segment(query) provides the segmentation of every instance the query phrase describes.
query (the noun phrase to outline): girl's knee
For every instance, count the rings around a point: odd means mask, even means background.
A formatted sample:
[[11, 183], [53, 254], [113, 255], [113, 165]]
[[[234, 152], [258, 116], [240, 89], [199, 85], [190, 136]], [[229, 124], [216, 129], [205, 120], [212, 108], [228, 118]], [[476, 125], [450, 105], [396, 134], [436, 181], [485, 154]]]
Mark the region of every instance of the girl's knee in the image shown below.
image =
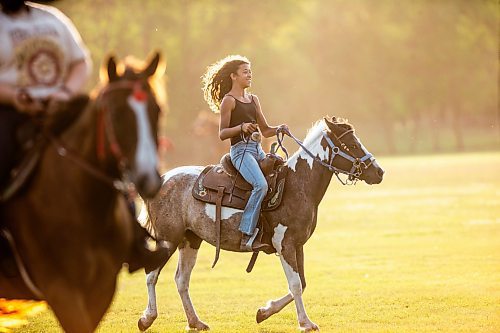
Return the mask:
[[267, 193], [268, 189], [268, 185], [266, 181], [262, 182], [259, 182], [254, 185], [254, 190], [255, 190], [260, 193]]

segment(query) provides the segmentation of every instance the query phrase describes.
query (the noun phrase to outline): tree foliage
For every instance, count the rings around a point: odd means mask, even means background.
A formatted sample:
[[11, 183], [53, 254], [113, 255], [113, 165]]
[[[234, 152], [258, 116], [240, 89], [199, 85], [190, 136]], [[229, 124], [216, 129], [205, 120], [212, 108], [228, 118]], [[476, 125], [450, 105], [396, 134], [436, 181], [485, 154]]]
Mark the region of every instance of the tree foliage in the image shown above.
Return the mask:
[[[282, 0], [271, 1], [217, 0], [153, 0], [131, 1], [108, 0], [56, 1], [57, 6], [72, 18], [91, 52], [96, 68], [110, 51], [122, 57], [131, 54], [141, 58], [158, 48], [166, 56], [169, 111], [165, 129], [180, 151], [196, 149], [190, 125], [200, 112], [208, 109], [202, 98], [200, 78], [208, 65], [229, 54], [243, 54], [251, 59], [254, 73], [253, 92], [259, 95], [269, 122], [275, 124], [287, 122], [299, 137], [314, 121], [327, 114], [350, 118], [364, 138], [368, 138], [379, 152], [456, 148], [481, 148], [469, 142], [491, 147], [499, 142], [498, 121], [498, 3], [493, 0], [416, 0], [412, 1]], [[483, 138], [477, 142], [478, 127]]]

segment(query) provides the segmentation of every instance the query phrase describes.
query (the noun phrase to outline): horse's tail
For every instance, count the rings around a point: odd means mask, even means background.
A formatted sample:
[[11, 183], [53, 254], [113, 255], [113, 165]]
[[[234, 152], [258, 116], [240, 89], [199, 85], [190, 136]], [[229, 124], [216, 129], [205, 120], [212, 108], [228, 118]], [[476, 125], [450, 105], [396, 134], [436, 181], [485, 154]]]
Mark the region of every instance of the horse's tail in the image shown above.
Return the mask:
[[152, 222], [148, 213], [147, 203], [143, 201], [140, 213], [138, 217], [138, 220], [142, 227], [146, 229], [151, 236], [156, 239], [156, 232], [154, 224]]

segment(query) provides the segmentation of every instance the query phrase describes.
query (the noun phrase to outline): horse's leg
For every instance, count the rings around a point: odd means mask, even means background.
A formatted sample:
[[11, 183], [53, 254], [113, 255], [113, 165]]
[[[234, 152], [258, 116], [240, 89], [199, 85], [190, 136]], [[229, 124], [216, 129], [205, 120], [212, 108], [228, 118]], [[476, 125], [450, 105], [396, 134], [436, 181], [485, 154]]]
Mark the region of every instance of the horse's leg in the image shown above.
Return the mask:
[[209, 326], [200, 320], [192, 304], [189, 293], [189, 285], [191, 273], [196, 262], [197, 254], [199, 248], [202, 240], [192, 232], [188, 231], [184, 240], [179, 246], [179, 259], [175, 279], [178, 291], [182, 301], [184, 310], [188, 321], [188, 325], [189, 329], [204, 330], [210, 330]]
[[306, 313], [302, 297], [302, 292], [303, 292], [301, 280], [299, 272], [299, 267], [297, 257], [301, 258], [300, 250], [298, 250], [290, 239], [285, 237], [281, 250], [280, 259], [288, 281], [289, 289], [295, 302], [298, 320], [301, 330], [308, 331], [319, 330], [318, 326], [309, 319]]
[[138, 326], [139, 330], [144, 331], [151, 326], [154, 321], [157, 317], [156, 290], [156, 286], [158, 279], [161, 270], [168, 261], [175, 251], [178, 243], [166, 242], [169, 254], [162, 265], [158, 268], [146, 274], [146, 280], [148, 291], [148, 304], [141, 317], [138, 321]]
[[138, 327], [140, 331], [144, 331], [151, 326], [154, 321], [157, 317], [158, 313], [157, 314], [156, 293], [156, 289], [155, 289], [161, 269], [165, 266], [163, 265], [152, 272], [147, 273], [146, 278], [147, 285], [148, 291], [148, 304], [141, 317], [138, 321]]
[[[267, 303], [265, 307], [259, 308], [256, 315], [257, 324], [267, 319], [274, 314], [278, 313], [294, 299], [292, 294], [290, 291], [288, 294], [276, 300], [271, 300]], [[302, 294], [306, 286], [305, 276], [304, 271], [304, 264], [303, 247], [301, 246], [296, 249], [296, 256], [298, 269], [301, 282], [302, 286]]]

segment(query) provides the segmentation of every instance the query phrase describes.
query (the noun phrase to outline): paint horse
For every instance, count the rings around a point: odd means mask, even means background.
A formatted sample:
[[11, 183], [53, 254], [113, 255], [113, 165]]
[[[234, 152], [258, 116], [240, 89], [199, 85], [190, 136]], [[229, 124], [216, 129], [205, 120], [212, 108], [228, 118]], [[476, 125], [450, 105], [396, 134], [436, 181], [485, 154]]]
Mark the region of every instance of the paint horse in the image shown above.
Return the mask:
[[0, 297], [9, 298], [45, 300], [53, 311], [63, 329], [68, 332], [93, 332], [108, 308], [115, 292], [117, 274], [133, 253], [134, 228], [140, 227], [131, 212], [121, 190], [133, 184], [143, 197], [153, 197], [161, 187], [161, 179], [157, 169], [157, 126], [160, 109], [152, 85], [164, 73], [159, 67], [160, 55], [156, 54], [145, 68], [125, 67], [124, 73], [119, 73], [115, 60], [111, 57], [107, 63], [107, 77], [95, 99], [88, 100], [70, 126], [58, 136], [46, 132], [48, 143], [40, 158], [38, 166], [27, 188], [3, 204], [1, 231], [11, 243], [20, 274], [6, 274], [0, 270]]
[[[295, 304], [300, 328], [306, 331], [318, 330], [318, 326], [307, 317], [302, 297], [305, 285], [303, 246], [315, 230], [318, 214], [318, 207], [329, 185], [333, 174], [346, 173], [352, 181], [360, 179], [369, 184], [379, 184], [382, 180], [384, 171], [361, 143], [355, 134], [352, 125], [336, 118], [330, 119], [323, 118], [311, 129], [301, 147], [286, 163], [287, 170], [286, 183], [281, 205], [275, 210], [268, 212], [266, 216], [273, 232], [272, 243], [280, 258], [289, 285], [289, 293], [283, 297], [269, 302], [267, 306], [260, 308], [257, 313], [257, 323], [261, 322], [282, 309], [293, 300]], [[152, 200], [147, 200], [139, 218], [156, 239], [167, 241], [172, 253], [179, 248], [179, 259], [175, 279], [190, 329], [208, 330], [209, 326], [200, 320], [192, 304], [189, 294], [189, 282], [191, 273], [196, 261], [197, 252], [203, 240], [213, 245], [216, 244], [215, 215], [215, 206], [194, 199], [191, 194], [192, 188], [204, 167], [188, 166], [174, 169], [163, 175], [163, 184], [159, 194]], [[240, 252], [240, 242], [241, 234], [238, 229], [242, 211], [235, 209], [223, 207], [222, 212], [223, 233], [220, 240], [221, 249]], [[157, 315], [155, 287], [162, 267], [147, 274], [147, 284], [149, 300], [147, 307], [138, 322], [139, 329], [144, 330], [151, 326]]]

